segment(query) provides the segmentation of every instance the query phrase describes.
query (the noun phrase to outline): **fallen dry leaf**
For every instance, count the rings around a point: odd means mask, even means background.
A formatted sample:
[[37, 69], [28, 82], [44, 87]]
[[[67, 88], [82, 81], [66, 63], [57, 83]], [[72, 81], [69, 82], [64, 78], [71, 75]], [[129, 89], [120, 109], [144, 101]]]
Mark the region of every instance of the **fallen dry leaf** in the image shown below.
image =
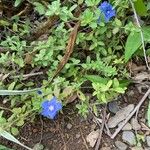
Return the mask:
[[92, 131], [86, 138], [87, 142], [89, 142], [90, 146], [93, 147], [94, 147], [95, 143], [96, 143], [97, 139], [99, 136], [100, 129], [99, 131], [99, 129], [95, 131]]
[[135, 77], [131, 78], [136, 81], [140, 82], [147, 79], [150, 79], [150, 74], [146, 72], [140, 72], [142, 73], [138, 73]]
[[69, 59], [71, 54], [72, 54], [76, 39], [78, 31], [78, 29], [80, 25], [80, 21], [78, 22], [77, 22], [75, 26], [74, 27], [74, 28], [71, 32], [69, 37], [68, 44], [66, 48], [65, 54], [58, 65], [57, 69], [54, 74], [51, 80], [52, 81], [59, 73], [64, 67], [66, 63], [67, 63]]
[[77, 93], [73, 93], [72, 95], [67, 98], [66, 104], [69, 104], [73, 102], [77, 99]]

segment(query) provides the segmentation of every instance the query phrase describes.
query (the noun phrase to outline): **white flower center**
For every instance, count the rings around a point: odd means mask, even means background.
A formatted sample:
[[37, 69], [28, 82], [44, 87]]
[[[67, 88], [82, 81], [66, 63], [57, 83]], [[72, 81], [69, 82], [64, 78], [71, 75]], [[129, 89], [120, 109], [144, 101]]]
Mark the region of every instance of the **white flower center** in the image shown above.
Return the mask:
[[50, 105], [49, 108], [50, 111], [53, 111], [54, 110], [54, 106]]
[[110, 12], [108, 9], [107, 13], [109, 14]]

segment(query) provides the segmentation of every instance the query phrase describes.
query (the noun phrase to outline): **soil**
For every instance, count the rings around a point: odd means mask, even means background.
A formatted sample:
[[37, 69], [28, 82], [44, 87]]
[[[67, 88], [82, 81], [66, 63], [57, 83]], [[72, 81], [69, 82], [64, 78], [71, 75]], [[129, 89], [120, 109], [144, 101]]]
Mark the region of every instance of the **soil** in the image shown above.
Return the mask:
[[[73, 103], [65, 107], [63, 111], [63, 114], [59, 114], [59, 115], [55, 120], [51, 120], [44, 118], [40, 116], [37, 116], [34, 122], [35, 123], [26, 123], [20, 130], [19, 140], [26, 145], [30, 147], [34, 147], [35, 144], [40, 143], [48, 150], [90, 150], [94, 149], [89, 146], [89, 143], [86, 142], [86, 138], [89, 133], [91, 133], [91, 131], [95, 130], [100, 127], [98, 126], [97, 126], [93, 120], [93, 119], [92, 115], [89, 115], [87, 119], [82, 118], [77, 112], [75, 108], [75, 104]], [[134, 87], [131, 87], [128, 92], [117, 101], [119, 106], [120, 107], [124, 107], [128, 105], [129, 104], [137, 104], [143, 95], [139, 94], [138, 90]], [[103, 133], [102, 140], [101, 149], [105, 148], [109, 150], [110, 148], [115, 150], [117, 149], [114, 145], [114, 141], [118, 140], [122, 141], [121, 137], [122, 133], [122, 130], [118, 135], [115, 140], [110, 139], [110, 137]], [[15, 144], [5, 140], [1, 139], [0, 138], [1, 144], [2, 144], [6, 146], [15, 150], [24, 150], [23, 148]], [[138, 115], [139, 115], [138, 119], [141, 120], [139, 119], [145, 118], [145, 114], [147, 110], [147, 106], [148, 104], [146, 101], [145, 103], [141, 108]], [[131, 91], [135, 91], [133, 95], [130, 94]], [[138, 132], [143, 133], [143, 130]], [[109, 111], [106, 112], [109, 113]]]
[[[85, 139], [87, 135], [91, 132], [91, 128], [94, 124], [90, 118], [89, 116], [87, 120], [78, 115], [77, 112], [74, 107], [76, 105], [72, 104], [71, 104], [64, 109], [63, 114], [59, 114], [59, 115], [56, 120], [50, 120], [39, 116], [35, 119], [34, 123], [26, 123], [24, 127], [20, 130], [19, 140], [30, 147], [34, 147], [34, 145], [40, 142], [46, 148], [49, 150], [59, 150], [63, 149], [74, 150], [80, 149], [81, 150], [87, 149], [85, 148], [88, 147]], [[18, 150], [23, 150], [23, 148], [8, 141], [2, 140], [4, 141], [0, 142], [8, 147]]]

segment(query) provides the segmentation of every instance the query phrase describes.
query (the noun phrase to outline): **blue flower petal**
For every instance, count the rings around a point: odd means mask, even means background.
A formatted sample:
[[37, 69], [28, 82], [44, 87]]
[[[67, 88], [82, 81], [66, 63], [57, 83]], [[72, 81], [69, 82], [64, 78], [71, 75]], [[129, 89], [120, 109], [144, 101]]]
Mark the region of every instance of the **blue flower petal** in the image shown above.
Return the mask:
[[61, 110], [62, 109], [62, 105], [59, 101], [57, 104], [57, 110]]
[[[98, 7], [103, 14], [104, 16], [105, 22], [107, 22], [113, 17], [116, 15], [116, 11], [114, 10], [112, 5], [106, 1], [102, 2], [104, 3], [100, 3], [102, 4]], [[98, 22], [100, 22], [100, 18], [99, 17]]]
[[44, 100], [46, 101], [42, 102], [41, 106], [42, 104], [42, 108], [46, 108], [49, 104], [49, 101], [48, 100]]
[[56, 110], [55, 112], [48, 114], [48, 116], [47, 117], [51, 119], [54, 119], [57, 114]]
[[[58, 112], [58, 111], [62, 109], [62, 105], [61, 102], [58, 101], [56, 97], [54, 97], [49, 101], [50, 100], [46, 100], [40, 105], [42, 106], [42, 110], [41, 114], [46, 117], [52, 119], [54, 119]], [[54, 109], [51, 109], [52, 108]]]

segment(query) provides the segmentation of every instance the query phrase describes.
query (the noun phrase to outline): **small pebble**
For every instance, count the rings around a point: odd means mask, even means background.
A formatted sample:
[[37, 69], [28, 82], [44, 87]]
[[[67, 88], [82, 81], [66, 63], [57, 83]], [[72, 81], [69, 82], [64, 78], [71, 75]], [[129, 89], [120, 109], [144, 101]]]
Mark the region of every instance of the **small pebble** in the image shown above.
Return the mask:
[[86, 138], [87, 143], [88, 142], [91, 147], [94, 147], [95, 144], [99, 135], [99, 129], [95, 131], [92, 131]]
[[116, 141], [115, 144], [116, 147], [120, 150], [126, 150], [128, 146], [124, 143], [120, 141]]
[[135, 130], [140, 130], [141, 129], [141, 125], [139, 124], [137, 119], [136, 118], [132, 118], [131, 121], [132, 128]]
[[71, 129], [72, 128], [72, 124], [68, 123], [67, 125], [67, 129]]
[[58, 140], [53, 140], [54, 143], [58, 142], [56, 141]]
[[33, 133], [35, 133], [39, 131], [37, 129], [33, 129]]
[[119, 111], [119, 107], [117, 103], [117, 101], [113, 101], [108, 103], [108, 107], [109, 111], [115, 114]]
[[149, 146], [150, 148], [150, 136], [146, 136], [146, 140], [147, 146]]
[[76, 135], [77, 140], [80, 136], [80, 134], [76, 134]]
[[122, 137], [123, 141], [133, 146], [134, 145], [136, 145], [136, 139], [134, 133], [131, 131], [123, 131]]
[[[130, 123], [127, 123], [122, 129], [123, 131], [132, 130], [132, 127]], [[122, 122], [118, 124], [118, 127], [122, 125]]]

